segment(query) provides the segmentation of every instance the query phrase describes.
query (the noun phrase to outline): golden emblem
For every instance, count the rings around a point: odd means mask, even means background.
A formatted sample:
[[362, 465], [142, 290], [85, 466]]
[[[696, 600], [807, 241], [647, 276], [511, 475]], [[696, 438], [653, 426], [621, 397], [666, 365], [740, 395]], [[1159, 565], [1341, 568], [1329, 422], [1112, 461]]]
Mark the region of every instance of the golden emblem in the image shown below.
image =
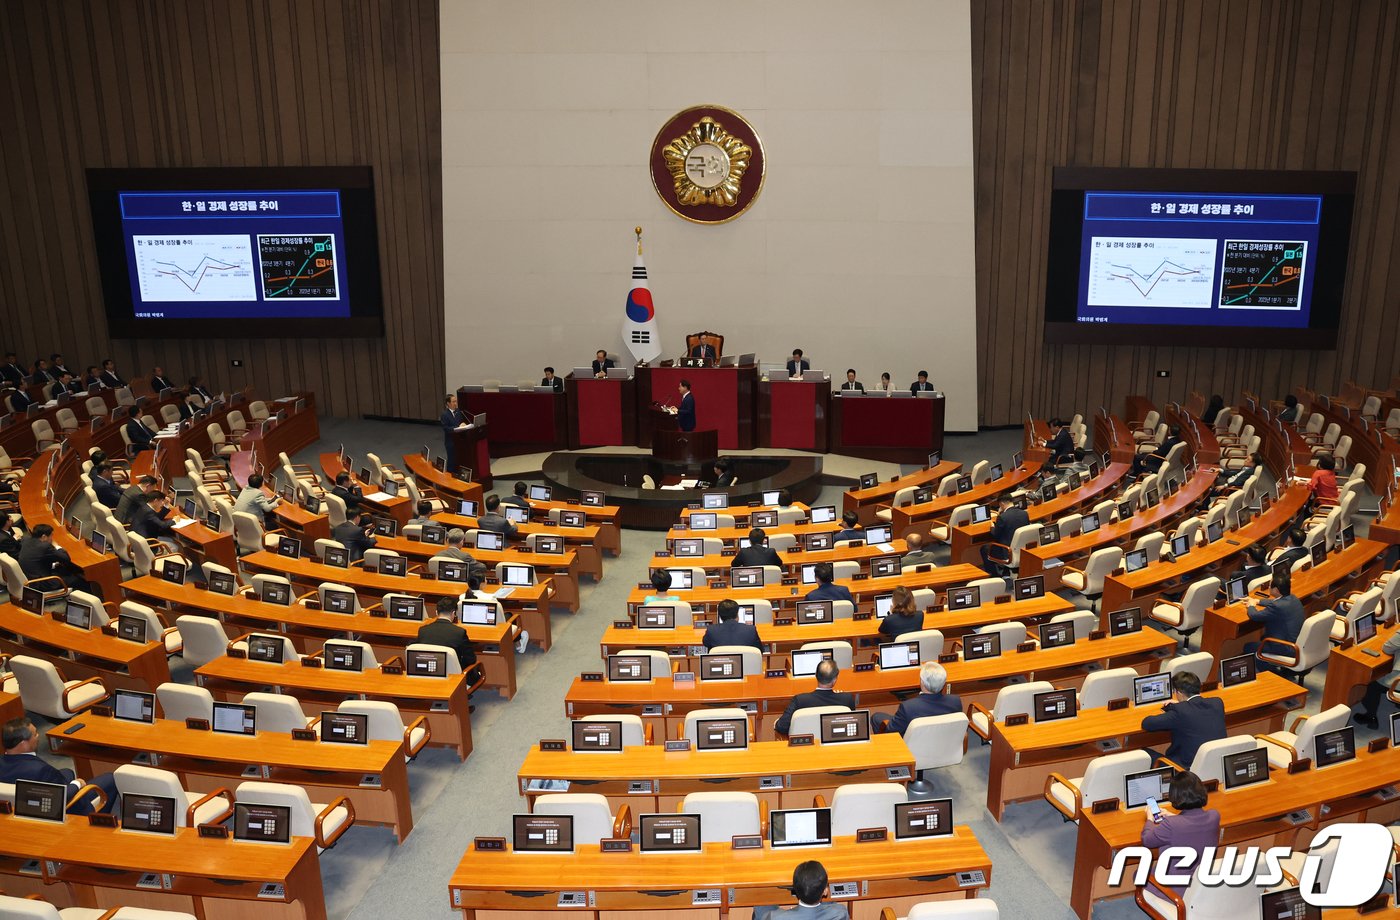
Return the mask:
[[723, 207], [733, 207], [739, 202], [741, 182], [749, 167], [753, 152], [750, 146], [726, 130], [718, 121], [707, 115], [694, 123], [686, 133], [672, 140], [661, 152], [673, 180], [678, 203], [687, 206], [713, 205]]

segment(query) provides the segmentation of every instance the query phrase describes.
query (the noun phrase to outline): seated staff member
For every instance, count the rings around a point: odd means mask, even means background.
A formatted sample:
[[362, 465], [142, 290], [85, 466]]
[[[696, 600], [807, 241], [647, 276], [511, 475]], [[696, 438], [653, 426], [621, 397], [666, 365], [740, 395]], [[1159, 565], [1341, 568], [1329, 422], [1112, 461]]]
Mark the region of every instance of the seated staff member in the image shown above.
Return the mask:
[[[1378, 712], [1381, 700], [1386, 694], [1397, 675], [1392, 671], [1381, 678], [1366, 685], [1360, 707], [1355, 711], [1356, 721], [1374, 731], [1379, 729]], [[1396, 632], [1386, 640], [1382, 647], [1383, 654], [1391, 656], [1400, 655], [1400, 632]], [[1400, 658], [1396, 658], [1395, 663], [1400, 663]]]
[[[1287, 654], [1288, 648], [1270, 640], [1280, 640], [1295, 644], [1307, 615], [1300, 600], [1291, 593], [1291, 574], [1274, 574], [1269, 587], [1269, 599], [1247, 609], [1248, 618], [1264, 625], [1263, 642], [1248, 642], [1244, 647], [1245, 654], [1252, 654], [1261, 649], [1267, 653]], [[1258, 660], [1257, 668], [1271, 670], [1284, 676], [1282, 669], [1269, 662]]]
[[797, 379], [801, 377], [804, 372], [810, 370], [810, 362], [806, 360], [802, 349], [797, 348], [792, 351], [791, 359], [787, 362], [786, 367], [789, 377], [793, 379]]
[[0, 377], [14, 386], [22, 386], [26, 384], [26, 375], [24, 369], [17, 363], [17, 355], [13, 352], [6, 352], [3, 365], [0, 365]]
[[361, 487], [354, 483], [349, 473], [342, 471], [336, 475], [331, 494], [341, 499], [345, 505], [347, 517], [353, 516], [359, 511], [363, 500], [363, 492]]
[[731, 562], [731, 568], [737, 566], [782, 566], [782, 562], [777, 552], [768, 546], [767, 536], [764, 530], [760, 528], [753, 528], [748, 535], [749, 545], [738, 550]]
[[858, 516], [854, 511], [844, 511], [842, 517], [843, 529], [837, 533], [834, 542], [838, 543], [850, 540], [864, 540], [865, 536], [860, 524]]
[[1316, 469], [1310, 478], [1308, 484], [1308, 489], [1312, 498], [1316, 504], [1323, 506], [1334, 506], [1338, 503], [1339, 493], [1335, 471], [1336, 464], [1332, 456], [1325, 455], [1318, 458], [1316, 462]]
[[1005, 552], [1001, 547], [1009, 547], [1016, 530], [1029, 524], [1029, 516], [1026, 510], [1018, 506], [1008, 493], [999, 498], [999, 511], [989, 532], [990, 542], [999, 546], [986, 545], [981, 548], [984, 569], [992, 574], [997, 574], [1000, 565], [993, 558], [993, 551], [999, 554], [998, 559], [1006, 561]]
[[901, 702], [894, 717], [884, 713], [876, 713], [871, 720], [877, 731], [904, 734], [913, 720], [926, 717], [948, 715], [964, 711], [958, 695], [944, 693], [947, 677], [945, 667], [935, 662], [924, 662], [919, 669], [920, 694]]
[[821, 900], [827, 892], [828, 876], [824, 866], [818, 861], [811, 860], [800, 863], [794, 870], [791, 890], [798, 903], [792, 907], [762, 906], [754, 908], [752, 920], [847, 920], [849, 914], [846, 906]]
[[909, 551], [901, 559], [901, 569], [923, 564], [932, 564], [934, 560], [934, 555], [932, 551], [924, 548], [924, 536], [918, 532], [910, 532], [904, 537]]
[[923, 630], [924, 615], [917, 609], [912, 591], [902, 584], [894, 588], [891, 594], [891, 606], [889, 614], [881, 621], [878, 630], [884, 641], [897, 642], [902, 635]]
[[596, 352], [595, 357], [592, 363], [592, 369], [594, 377], [599, 378], [603, 378], [607, 376], [607, 370], [615, 367], [615, 362], [607, 356], [607, 352], [601, 349]]
[[709, 651], [719, 646], [741, 646], [754, 648], [762, 652], [763, 648], [758, 632], [753, 625], [741, 622], [738, 618], [739, 606], [737, 602], [731, 599], [723, 599], [718, 606], [718, 621], [708, 626], [703, 638], [704, 647]]
[[440, 424], [444, 434], [444, 446], [447, 470], [454, 473], [458, 468], [455, 452], [453, 432], [467, 422], [464, 413], [459, 409], [457, 395], [448, 393], [444, 398], [444, 409], [440, 416]]
[[782, 735], [788, 735], [793, 714], [801, 709], [824, 706], [843, 706], [854, 709], [855, 694], [837, 692], [833, 689], [841, 671], [833, 660], [823, 660], [817, 664], [815, 675], [818, 687], [812, 691], [795, 695], [781, 716], [774, 725], [775, 732]]
[[[1171, 855], [1168, 859], [1173, 874], [1189, 877], [1205, 851], [1217, 846], [1220, 841], [1220, 812], [1205, 808], [1209, 794], [1201, 780], [1189, 769], [1174, 776], [1170, 783], [1168, 801], [1178, 813], [1174, 815], [1163, 813], [1145, 822], [1141, 835], [1142, 845], [1161, 850], [1165, 856], [1170, 849]], [[1185, 886], [1167, 886], [1179, 896], [1185, 891]], [[1149, 887], [1161, 891], [1155, 882], [1149, 882]], [[1195, 851], [1188, 855], [1184, 850]]]
[[25, 413], [33, 403], [22, 389], [13, 389], [4, 394], [8, 401], [10, 411], [17, 414]]
[[563, 392], [564, 387], [564, 383], [562, 378], [556, 376], [553, 366], [546, 366], [543, 370], [544, 375], [540, 382], [539, 386], [552, 388], [554, 392]]
[[[68, 786], [70, 797], [86, 784], [83, 780], [76, 778], [72, 770], [56, 768], [38, 756], [39, 734], [32, 721], [26, 718], [18, 718], [6, 722], [0, 732], [0, 743], [5, 751], [0, 758], [0, 782], [14, 784], [18, 779]], [[112, 774], [106, 773], [95, 776], [87, 782], [101, 790], [106, 800], [100, 812], [111, 814], [118, 802], [116, 782]], [[68, 808], [68, 813], [78, 815], [91, 814], [96, 810], [93, 794], [89, 793]]]
[[361, 513], [356, 517], [349, 519], [333, 528], [331, 536], [348, 550], [351, 562], [362, 559], [366, 550], [374, 548], [377, 542], [373, 532], [372, 516], [367, 513]]
[[865, 392], [865, 387], [858, 381], [855, 369], [851, 368], [846, 371], [846, 381], [839, 387], [843, 391], [852, 391]]
[[187, 382], [187, 392], [188, 396], [195, 396], [202, 402], [201, 405], [206, 406], [214, 399], [213, 395], [202, 383], [202, 378], [197, 375], [190, 377]]
[[72, 394], [76, 394], [83, 393], [85, 388], [81, 384], [70, 372], [64, 371], [58, 376], [58, 384], [54, 387], [53, 394], [55, 398], [59, 392], [66, 391]]
[[233, 508], [234, 512], [245, 512], [255, 515], [265, 526], [269, 516], [281, 501], [276, 496], [270, 495], [264, 490], [265, 480], [261, 474], [254, 473], [247, 478], [247, 486], [239, 493]]
[[[1200, 696], [1201, 682], [1198, 676], [1188, 671], [1181, 671], [1172, 677], [1173, 700], [1165, 704], [1161, 713], [1147, 716], [1142, 722], [1142, 730], [1152, 732], [1168, 732], [1172, 739], [1164, 754], [1167, 758], [1185, 769], [1190, 768], [1200, 746], [1207, 742], [1227, 737], [1224, 701], [1217, 697], [1208, 698]], [[1155, 761], [1159, 755], [1156, 751], [1149, 751]]]
[[890, 372], [882, 372], [879, 382], [871, 387], [869, 392], [879, 392], [887, 394], [893, 392], [891, 377]]
[[110, 464], [104, 461], [93, 466], [91, 470], [92, 486], [99, 502], [104, 505], [110, 510], [115, 510], [121, 501], [122, 491], [116, 484], [112, 476]]
[[113, 389], [124, 387], [126, 383], [117, 373], [113, 359], [108, 358], [103, 360], [102, 365], [103, 370], [100, 376], [101, 382], [106, 386]]
[[820, 562], [815, 567], [814, 573], [818, 585], [804, 596], [806, 600], [842, 600], [854, 603], [850, 590], [844, 586], [834, 584], [834, 568], [831, 562]]
[[733, 462], [726, 458], [719, 458], [713, 462], [710, 481], [697, 483], [697, 486], [703, 488], [726, 488], [735, 484], [736, 476], [733, 470]]
[[501, 499], [493, 493], [485, 499], [485, 513], [478, 518], [478, 529], [500, 533], [509, 538], [514, 538], [518, 533], [518, 528], [500, 512]]
[[11, 557], [17, 559], [20, 548], [20, 536], [14, 526], [14, 520], [9, 513], [0, 511], [0, 552]]
[[927, 370], [920, 370], [917, 375], [917, 380], [910, 385], [910, 392], [916, 394], [920, 392], [934, 392], [935, 388], [928, 380], [929, 376]]

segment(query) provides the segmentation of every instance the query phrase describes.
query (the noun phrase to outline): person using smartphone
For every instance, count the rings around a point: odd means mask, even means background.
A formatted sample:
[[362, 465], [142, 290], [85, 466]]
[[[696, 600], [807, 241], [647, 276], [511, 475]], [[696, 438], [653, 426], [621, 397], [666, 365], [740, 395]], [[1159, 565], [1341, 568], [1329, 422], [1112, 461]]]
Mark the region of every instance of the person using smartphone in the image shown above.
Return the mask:
[[[1192, 771], [1179, 772], [1170, 782], [1168, 800], [1177, 814], [1167, 814], [1149, 804], [1150, 819], [1146, 821], [1141, 834], [1142, 845], [1153, 848], [1187, 848], [1195, 853], [1171, 860], [1172, 871], [1179, 873], [1194, 873], [1202, 852], [1219, 844], [1220, 815], [1217, 810], [1206, 808], [1208, 794], [1201, 780]], [[1149, 887], [1161, 897], [1166, 897], [1155, 883], [1149, 882]], [[1184, 892], [1186, 886], [1170, 886], [1179, 895]]]

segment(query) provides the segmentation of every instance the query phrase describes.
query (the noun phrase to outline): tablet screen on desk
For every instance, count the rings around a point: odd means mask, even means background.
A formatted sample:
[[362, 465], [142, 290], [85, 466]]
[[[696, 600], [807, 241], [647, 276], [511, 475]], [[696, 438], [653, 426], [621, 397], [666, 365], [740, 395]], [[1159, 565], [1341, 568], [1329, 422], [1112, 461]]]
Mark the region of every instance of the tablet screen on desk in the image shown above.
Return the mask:
[[810, 808], [806, 809], [778, 810], [770, 812], [770, 844], [773, 848], [827, 846], [831, 845], [831, 808]]
[[704, 555], [704, 538], [680, 538], [672, 541], [672, 554], [677, 557], [700, 557]]
[[296, 559], [300, 557], [301, 553], [301, 544], [299, 540], [291, 537], [281, 536], [277, 542], [277, 555], [289, 558]]
[[397, 521], [391, 518], [381, 517], [373, 518], [373, 525], [374, 533], [379, 536], [394, 537], [397, 532]]
[[700, 719], [695, 722], [696, 751], [731, 750], [740, 750], [748, 748], [748, 719]]
[[388, 606], [389, 619], [403, 620], [422, 621], [424, 616], [423, 598], [399, 595], [389, 597]]
[[991, 514], [991, 510], [988, 506], [978, 505], [972, 509], [970, 523], [975, 524], [985, 523], [990, 520]]
[[1353, 629], [1356, 643], [1363, 643], [1374, 637], [1377, 631], [1375, 613], [1366, 613], [1355, 621]]
[[1016, 600], [1027, 600], [1040, 598], [1044, 596], [1045, 592], [1043, 575], [1034, 575], [1016, 579], [1013, 584], [1013, 593]]
[[1053, 690], [1034, 694], [1033, 701], [1034, 720], [1038, 723], [1073, 718], [1077, 715], [1077, 698], [1075, 690]]
[[1134, 705], [1142, 705], [1170, 700], [1171, 694], [1171, 679], [1172, 675], [1168, 672], [1164, 672], [1139, 676], [1134, 679], [1133, 688]]
[[895, 840], [920, 839], [930, 837], [947, 836], [953, 834], [953, 805], [951, 797], [930, 800], [896, 803], [894, 807]]
[[479, 531], [476, 540], [476, 547], [481, 550], [498, 551], [503, 548], [504, 536], [498, 532], [490, 531]]
[[963, 659], [967, 661], [997, 657], [1001, 654], [1000, 633], [974, 633], [966, 636], [963, 641]]
[[1161, 802], [1168, 799], [1169, 786], [1174, 773], [1172, 767], [1161, 767], [1155, 769], [1127, 774], [1125, 778], [1125, 790], [1124, 803], [1126, 808], [1144, 807], [1149, 797]]
[[410, 649], [405, 652], [406, 673], [411, 676], [446, 677], [448, 672], [446, 652], [426, 649]]
[[1116, 637], [1139, 632], [1142, 627], [1141, 609], [1137, 607], [1130, 607], [1111, 612], [1109, 616], [1110, 636]]
[[721, 492], [707, 492], [702, 494], [702, 507], [707, 510], [720, 510], [729, 508], [729, 498], [727, 493]]
[[288, 844], [291, 839], [291, 810], [289, 806], [245, 804], [240, 802], [234, 805], [234, 840], [248, 842]]
[[1058, 524], [1051, 524], [1040, 527], [1038, 534], [1038, 541], [1041, 546], [1056, 542], [1060, 539], [1060, 534]]
[[514, 524], [519, 525], [527, 523], [529, 518], [529, 510], [513, 505], [502, 505], [503, 514], [508, 521]]
[[877, 619], [882, 619], [889, 615], [892, 608], [892, 594], [879, 594], [874, 599], [874, 611]]
[[633, 655], [608, 655], [608, 680], [618, 682], [645, 682], [652, 680], [652, 660], [651, 656]]
[[392, 498], [398, 496], [400, 487], [396, 480], [386, 478], [381, 482], [380, 486], [384, 494]]
[[768, 528], [778, 526], [777, 512], [772, 511], [756, 511], [751, 514], [750, 520], [751, 526], [755, 528]]
[[327, 546], [322, 550], [324, 563], [329, 566], [341, 568], [348, 568], [349, 562], [349, 555], [348, 550], [340, 546]]
[[329, 743], [366, 745], [368, 741], [368, 714], [333, 711], [322, 711], [320, 722], [320, 741]]
[[249, 660], [270, 663], [282, 664], [284, 657], [284, 642], [281, 636], [265, 636], [256, 634], [249, 637], [247, 641], [247, 656]]
[[1322, 768], [1349, 761], [1356, 757], [1354, 726], [1346, 726], [1336, 730], [1315, 735], [1316, 766]]
[[1390, 737], [1392, 747], [1400, 747], [1400, 712], [1391, 713], [1390, 720]]
[[755, 604], [740, 604], [738, 607], [738, 621], [750, 625], [754, 625], [755, 621]]
[[324, 667], [329, 670], [359, 672], [363, 670], [363, 650], [360, 646], [341, 643], [327, 642], [323, 649]]
[[87, 630], [91, 627], [92, 610], [88, 605], [70, 598], [66, 603], [64, 620], [67, 625], [80, 629]]
[[971, 475], [960, 475], [956, 481], [956, 489], [958, 494], [962, 494], [970, 491], [974, 486]]
[[147, 621], [143, 618], [120, 613], [117, 619], [117, 636], [125, 640], [144, 644], [147, 640]]
[[606, 496], [602, 491], [584, 490], [580, 492], [580, 503], [587, 506], [594, 507], [601, 507], [605, 505], [606, 501]]
[[1207, 524], [1207, 542], [1212, 543], [1216, 542], [1222, 538], [1224, 530], [1224, 524], [1220, 519]]
[[423, 524], [420, 530], [420, 541], [426, 544], [437, 545], [444, 545], [446, 540], [446, 530], [442, 525], [432, 524]]
[[1130, 551], [1124, 556], [1124, 565], [1126, 573], [1133, 573], [1146, 567], [1148, 563], [1148, 552], [1144, 549]]
[[517, 586], [521, 587], [534, 585], [534, 573], [532, 567], [523, 565], [504, 565], [502, 571], [502, 584], [509, 586]]
[[702, 680], [740, 680], [744, 677], [743, 658], [742, 654], [722, 653], [702, 655], [700, 659], [700, 674]]
[[1222, 759], [1222, 770], [1225, 788], [1229, 790], [1267, 781], [1269, 777], [1269, 767], [1267, 749], [1261, 746], [1255, 749], [1225, 755]]
[[852, 712], [823, 713], [819, 716], [820, 732], [820, 741], [823, 745], [870, 741], [870, 720], [868, 710], [857, 710]]
[[824, 506], [816, 506], [811, 508], [809, 517], [810, 523], [815, 524], [829, 523], [836, 520], [836, 510], [834, 505], [828, 505]]
[[871, 558], [871, 578], [893, 577], [900, 574], [901, 565], [899, 555], [890, 555]]
[[1311, 558], [1313, 565], [1320, 565], [1326, 558], [1327, 552], [1325, 542], [1320, 541], [1311, 547], [1310, 552]]
[[623, 751], [622, 736], [622, 723], [615, 721], [580, 720], [572, 723], [572, 750], [576, 752], [619, 752]]
[[639, 817], [640, 837], [640, 849], [641, 853], [662, 852], [700, 852], [702, 848], [701, 831], [701, 816], [692, 814], [644, 814]]
[[1321, 920], [1322, 914], [1320, 907], [1308, 905], [1302, 896], [1298, 887], [1293, 887], [1263, 893], [1260, 898], [1260, 920]]
[[528, 496], [530, 501], [548, 502], [552, 500], [552, 487], [541, 485], [531, 485], [528, 490]]
[[1119, 521], [1125, 521], [1133, 516], [1135, 511], [1135, 501], [1131, 499], [1118, 503], [1117, 509]]
[[459, 504], [459, 513], [464, 516], [473, 517], [478, 517], [478, 503], [474, 500], [462, 499]]
[[329, 612], [345, 614], [353, 614], [356, 597], [355, 592], [335, 589], [323, 589], [324, 609]]
[[712, 512], [698, 512], [690, 515], [689, 520], [690, 530], [713, 530], [717, 528], [717, 515]]
[[913, 498], [914, 504], [922, 504], [932, 501], [934, 495], [934, 491], [933, 487], [921, 487], [916, 489]]
[[176, 830], [175, 821], [176, 800], [172, 797], [130, 793], [124, 793], [121, 797], [121, 830], [126, 831], [161, 834], [173, 836]]
[[286, 606], [290, 604], [290, 585], [274, 581], [265, 581], [261, 583], [260, 598], [264, 603]]
[[976, 608], [981, 605], [980, 589], [975, 587], [957, 587], [947, 589], [947, 606], [950, 611]]
[[251, 735], [256, 734], [256, 708], [251, 705], [215, 702], [213, 705], [211, 727], [213, 731], [232, 734]]
[[1192, 536], [1188, 533], [1171, 538], [1171, 552], [1174, 557], [1179, 559], [1189, 554], [1192, 548]]
[[559, 523], [561, 527], [576, 528], [582, 528], [585, 526], [586, 516], [584, 512], [574, 511], [561, 511], [559, 515]]
[[799, 649], [792, 652], [792, 663], [791, 676], [796, 677], [805, 677], [815, 675], [818, 664], [823, 660], [830, 660], [834, 657], [832, 650], [828, 648], [821, 648], [817, 649]]
[[921, 664], [918, 641], [899, 641], [890, 643], [879, 644], [879, 666], [881, 670], [893, 670], [916, 667]]
[[693, 571], [689, 568], [669, 568], [665, 570], [670, 574], [672, 581], [672, 587], [676, 589], [688, 590], [693, 587], [692, 581]]
[[763, 568], [758, 566], [742, 566], [731, 569], [731, 587], [735, 588], [746, 587], [760, 587], [763, 583]]
[[865, 529], [865, 540], [867, 544], [872, 545], [889, 542], [892, 536], [892, 529], [890, 525], [876, 525]]
[[14, 783], [14, 814], [19, 817], [62, 823], [65, 819], [65, 808], [68, 786], [63, 784], [55, 784], [19, 779]]
[[460, 583], [464, 583], [468, 580], [469, 572], [466, 564], [458, 561], [445, 559], [438, 562], [437, 567], [437, 578], [442, 581], [450, 581]]
[[637, 625], [639, 629], [673, 629], [675, 625], [675, 608], [671, 606], [653, 606], [649, 605], [638, 608], [637, 617]]
[[153, 724], [155, 719], [155, 699], [154, 694], [136, 691], [118, 689], [113, 691], [113, 716], [118, 719], [149, 724]]
[[826, 533], [809, 533], [804, 536], [804, 546], [807, 551], [822, 551], [832, 549], [834, 544], [834, 534], [828, 532]]
[[401, 577], [407, 575], [407, 561], [405, 557], [394, 555], [380, 555], [378, 559], [377, 573], [383, 575]]
[[1039, 644], [1042, 649], [1051, 649], [1075, 644], [1073, 623], [1067, 622], [1053, 622], [1039, 625]]
[[564, 542], [562, 537], [554, 535], [538, 535], [535, 541], [535, 552], [540, 554], [553, 555], [562, 555], [564, 552]]
[[1244, 599], [1247, 594], [1247, 578], [1244, 576], [1239, 576], [1228, 581], [1226, 587], [1226, 602], [1232, 604]]
[[185, 564], [168, 557], [163, 557], [160, 566], [160, 575], [163, 580], [178, 585], [184, 584], [187, 568]]
[[816, 564], [806, 564], [801, 566], [800, 571], [800, 577], [802, 585], [812, 585], [816, 583]]
[[834, 622], [833, 601], [800, 601], [797, 605], [797, 624], [804, 625], [830, 623]]
[[879, 483], [879, 477], [878, 473], [867, 473], [860, 475], [858, 488], [863, 490], [873, 488]]
[[1248, 654], [1222, 659], [1220, 667], [1220, 684], [1222, 689], [1227, 688], [1254, 680], [1256, 676], [1256, 662], [1254, 654]]
[[467, 625], [494, 626], [497, 621], [497, 612], [496, 601], [480, 601], [463, 599], [460, 605], [460, 622]]
[[1086, 535], [1096, 532], [1101, 526], [1101, 522], [1098, 513], [1094, 512], [1083, 516], [1081, 523], [1081, 533]]

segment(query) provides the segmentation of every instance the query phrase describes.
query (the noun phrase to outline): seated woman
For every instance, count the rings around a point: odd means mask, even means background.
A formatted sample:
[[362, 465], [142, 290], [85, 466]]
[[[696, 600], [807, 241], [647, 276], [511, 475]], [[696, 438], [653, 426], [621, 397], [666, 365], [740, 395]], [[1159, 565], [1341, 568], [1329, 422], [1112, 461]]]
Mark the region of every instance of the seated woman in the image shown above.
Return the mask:
[[[1177, 814], [1160, 813], [1155, 819], [1148, 818], [1142, 831], [1141, 840], [1143, 845], [1152, 848], [1168, 848], [1193, 850], [1194, 854], [1184, 855], [1170, 861], [1174, 873], [1194, 873], [1203, 851], [1220, 843], [1220, 812], [1206, 808], [1208, 794], [1202, 782], [1193, 772], [1185, 771], [1173, 777], [1169, 790], [1169, 802]], [[1160, 897], [1166, 897], [1154, 881], [1147, 886]], [[1169, 886], [1178, 896], [1185, 892], [1185, 886]]]

